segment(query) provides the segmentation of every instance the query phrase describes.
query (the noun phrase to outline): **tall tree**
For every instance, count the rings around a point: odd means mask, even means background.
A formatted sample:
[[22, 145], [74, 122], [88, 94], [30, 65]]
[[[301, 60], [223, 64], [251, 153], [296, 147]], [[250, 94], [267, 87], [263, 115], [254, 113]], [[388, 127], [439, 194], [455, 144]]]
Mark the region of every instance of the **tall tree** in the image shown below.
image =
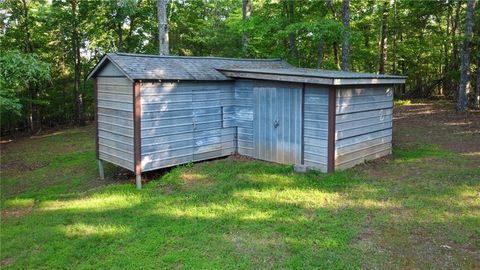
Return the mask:
[[[296, 33], [291, 31], [288, 35], [288, 41], [285, 41], [288, 45], [290, 53], [292, 58], [295, 59], [296, 64], [298, 64], [299, 59], [298, 50], [296, 42]], [[284, 0], [284, 8], [287, 21], [288, 24], [293, 24], [295, 20], [295, 1]]]
[[385, 73], [385, 66], [387, 59], [387, 32], [388, 14], [389, 4], [388, 0], [384, 0], [383, 7], [382, 6], [381, 29], [380, 33], [379, 50], [379, 66], [378, 73], [383, 74]]
[[[246, 24], [248, 21], [251, 15], [252, 5], [252, 0], [242, 0], [242, 19], [244, 24]], [[246, 55], [248, 54], [248, 45], [250, 41], [250, 37], [249, 34], [245, 31], [244, 31], [243, 35], [243, 39], [242, 46], [243, 44], [242, 50], [243, 48], [243, 54]]]
[[[321, 34], [319, 39], [320, 39], [318, 43], [317, 59], [316, 68], [321, 68], [323, 60], [324, 55], [325, 39]], [[321, 20], [323, 20], [327, 14], [328, 12], [328, 10], [333, 9], [332, 4], [332, 0], [326, 0], [325, 5], [325, 7], [322, 13], [321, 14]]]
[[349, 8], [349, 0], [343, 0], [342, 5], [342, 20], [344, 28], [344, 32], [342, 50], [342, 70], [347, 71], [349, 70], [349, 23], [350, 19]]
[[468, 103], [467, 92], [467, 86], [470, 67], [470, 60], [471, 44], [473, 36], [473, 16], [475, 5], [475, 0], [467, 0], [466, 21], [466, 26], [465, 31], [463, 48], [461, 56], [461, 68], [460, 81], [458, 93], [457, 110], [461, 112], [466, 112]]
[[85, 125], [84, 108], [83, 99], [83, 95], [81, 91], [81, 56], [80, 52], [81, 48], [81, 39], [79, 31], [79, 26], [80, 22], [79, 15], [79, 9], [77, 0], [70, 0], [70, 4], [72, 16], [73, 23], [72, 30], [72, 46], [74, 57], [74, 82], [75, 104], [75, 120], [78, 125]]
[[158, 25], [159, 47], [159, 54], [162, 55], [169, 55], [169, 41], [168, 30], [167, 9], [167, 0], [157, 0], [157, 5]]

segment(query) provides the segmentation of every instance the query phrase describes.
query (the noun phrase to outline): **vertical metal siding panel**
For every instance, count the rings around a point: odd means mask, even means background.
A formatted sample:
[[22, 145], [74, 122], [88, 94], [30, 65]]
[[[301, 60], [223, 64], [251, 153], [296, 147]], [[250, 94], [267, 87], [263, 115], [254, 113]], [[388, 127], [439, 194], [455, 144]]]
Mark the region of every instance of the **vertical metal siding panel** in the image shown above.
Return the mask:
[[301, 160], [301, 121], [301, 88], [302, 84], [294, 84], [274, 82], [259, 82], [252, 84], [255, 99], [254, 104], [255, 119], [254, 132], [254, 157], [263, 160], [288, 164], [299, 164]]
[[[97, 77], [96, 81], [97, 85], [96, 90], [97, 94], [97, 122], [98, 144], [98, 157], [101, 159], [132, 171], [134, 170], [134, 157], [133, 152], [125, 149], [132, 149], [134, 136], [133, 129], [125, 126], [115, 124], [116, 121], [129, 121], [133, 123], [133, 105], [132, 82], [124, 77]], [[126, 100], [120, 100], [116, 97], [105, 93], [128, 93], [128, 95], [118, 95]], [[103, 121], [106, 119], [111, 119], [111, 122]], [[99, 100], [99, 95], [103, 100]]]
[[327, 169], [327, 147], [328, 113], [328, 107], [329, 89], [324, 86], [312, 85], [306, 84], [305, 87], [304, 110], [304, 164], [309, 167], [320, 170], [325, 172]]
[[337, 116], [336, 131], [337, 129], [336, 148], [337, 155], [336, 160], [336, 169], [344, 169], [352, 167], [367, 160], [374, 159], [391, 153], [393, 93], [393, 87], [384, 85], [382, 86], [370, 86], [346, 88], [340, 88], [337, 95], [338, 99], [336, 106]]

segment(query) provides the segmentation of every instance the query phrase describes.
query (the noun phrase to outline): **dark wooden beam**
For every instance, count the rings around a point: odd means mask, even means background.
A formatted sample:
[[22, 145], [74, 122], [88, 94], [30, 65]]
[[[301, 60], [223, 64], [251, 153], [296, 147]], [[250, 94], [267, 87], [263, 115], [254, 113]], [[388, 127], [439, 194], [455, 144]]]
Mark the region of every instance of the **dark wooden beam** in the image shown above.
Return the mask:
[[336, 88], [332, 87], [329, 89], [328, 112], [328, 143], [327, 168], [327, 172], [335, 172], [335, 136], [336, 130], [335, 126], [336, 110]]
[[98, 119], [98, 93], [97, 78], [94, 78], [93, 86], [94, 90], [94, 108], [95, 128], [96, 132], [95, 139], [95, 145], [96, 159], [99, 159], [99, 138]]
[[141, 114], [140, 91], [140, 82], [136, 80], [133, 84], [133, 109], [134, 131], [134, 171], [135, 175], [141, 175], [141, 139], [140, 135], [141, 129]]

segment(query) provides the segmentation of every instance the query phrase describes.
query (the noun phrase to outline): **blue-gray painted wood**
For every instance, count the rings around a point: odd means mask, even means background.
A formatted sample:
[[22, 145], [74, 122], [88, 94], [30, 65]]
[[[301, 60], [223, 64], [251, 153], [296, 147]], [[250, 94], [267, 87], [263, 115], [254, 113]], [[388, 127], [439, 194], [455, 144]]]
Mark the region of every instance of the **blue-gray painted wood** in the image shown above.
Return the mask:
[[165, 82], [161, 83], [141, 83], [141, 104], [142, 108], [141, 127], [141, 149], [142, 171], [148, 171], [190, 162], [226, 156], [235, 152], [235, 134], [233, 99], [234, 95], [232, 82], [180, 82], [176, 83]]
[[369, 86], [362, 88], [358, 87], [352, 88], [340, 88], [337, 90], [336, 119], [336, 152], [335, 165], [336, 169], [344, 169], [349, 168], [368, 160], [391, 154], [393, 101], [393, 87], [387, 86]]
[[[134, 158], [133, 155], [133, 86], [131, 82], [124, 77], [97, 77], [98, 106], [99, 152], [99, 158], [132, 171]], [[115, 67], [107, 67], [100, 73], [104, 75], [110, 75], [114, 74]]]
[[98, 74], [98, 77], [125, 77], [125, 75], [112, 63], [110, 62], [106, 64], [105, 65], [102, 69]]
[[328, 129], [328, 106], [329, 90], [327, 86], [324, 86], [307, 84], [305, 85], [304, 118], [304, 163], [307, 167], [325, 172], [327, 171]]

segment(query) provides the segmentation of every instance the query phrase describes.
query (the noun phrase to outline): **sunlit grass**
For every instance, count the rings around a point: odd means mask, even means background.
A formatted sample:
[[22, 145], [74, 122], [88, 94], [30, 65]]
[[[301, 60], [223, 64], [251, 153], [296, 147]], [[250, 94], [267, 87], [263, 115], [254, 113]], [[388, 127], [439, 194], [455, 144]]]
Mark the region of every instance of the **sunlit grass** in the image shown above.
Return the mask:
[[[56, 136], [66, 141], [81, 141], [64, 153], [52, 151], [44, 161], [47, 165], [22, 174], [13, 166], [2, 178], [2, 208], [0, 260], [2, 269], [60, 269], [65, 268], [134, 269], [357, 269], [367, 266], [383, 268], [388, 265], [383, 259], [386, 255], [401, 266], [407, 255], [415, 268], [435, 268], [435, 258], [421, 253], [426, 247], [436, 251], [444, 244], [468, 250], [480, 249], [480, 230], [479, 167], [472, 166], [475, 156], [467, 157], [446, 151], [435, 145], [396, 147], [393, 158], [385, 162], [364, 164], [356, 169], [327, 174], [317, 172], [295, 173], [293, 167], [256, 161], [219, 160], [177, 167], [147, 184], [139, 191], [131, 184], [104, 185], [97, 178], [92, 142], [83, 131], [68, 132], [36, 139], [34, 148], [43, 156], [49, 145], [63, 143], [50, 141]], [[472, 253], [451, 251], [452, 259], [459, 268], [469, 268], [476, 260]], [[29, 160], [42, 160], [28, 147], [19, 144], [14, 150], [30, 154]], [[7, 160], [16, 161], [21, 155], [7, 153]], [[418, 260], [419, 253], [427, 259]], [[18, 189], [15, 194], [8, 189]], [[31, 141], [21, 142], [31, 145]]]
[[397, 106], [410, 105], [412, 104], [411, 100], [400, 100], [396, 99], [398, 100], [394, 100], [394, 105]]

